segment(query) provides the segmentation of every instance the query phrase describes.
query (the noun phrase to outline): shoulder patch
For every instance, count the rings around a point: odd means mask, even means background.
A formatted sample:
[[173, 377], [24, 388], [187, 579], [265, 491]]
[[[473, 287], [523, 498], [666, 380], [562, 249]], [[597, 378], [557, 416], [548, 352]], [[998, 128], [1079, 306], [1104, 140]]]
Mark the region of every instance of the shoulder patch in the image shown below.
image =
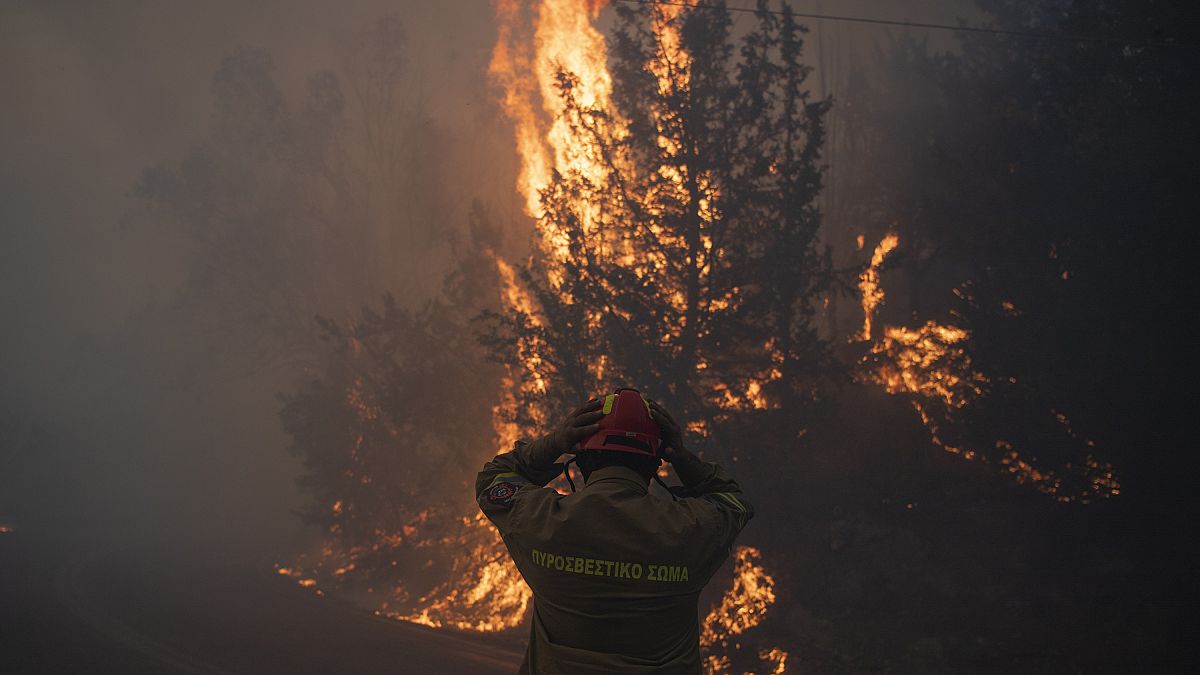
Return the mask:
[[507, 506], [511, 505], [514, 496], [518, 488], [511, 482], [504, 481], [496, 483], [487, 491], [486, 496], [489, 502], [499, 505]]

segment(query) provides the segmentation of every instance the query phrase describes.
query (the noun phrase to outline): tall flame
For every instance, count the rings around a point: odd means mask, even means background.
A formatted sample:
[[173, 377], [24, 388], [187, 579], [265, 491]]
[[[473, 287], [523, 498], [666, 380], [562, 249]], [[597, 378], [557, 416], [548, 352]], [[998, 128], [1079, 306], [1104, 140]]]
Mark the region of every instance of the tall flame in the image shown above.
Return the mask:
[[[863, 314], [863, 325], [861, 331], [857, 334], [856, 339], [865, 341], [871, 339], [872, 329], [872, 322], [875, 310], [884, 298], [884, 293], [879, 284], [879, 269], [887, 256], [899, 245], [899, 236], [891, 232], [881, 240], [874, 250], [868, 267], [860, 274], [859, 287], [862, 300]], [[859, 250], [863, 247], [863, 236], [859, 234], [858, 241]]]
[[[500, 0], [497, 6], [498, 38], [489, 68], [490, 75], [503, 91], [501, 103], [514, 125], [517, 151], [521, 161], [517, 188], [525, 198], [525, 211], [535, 219], [543, 215], [539, 196], [550, 184], [553, 173], [579, 175], [597, 184], [601, 183], [607, 167], [589, 145], [581, 143], [564, 110], [560, 90], [564, 76], [572, 78], [571, 95], [582, 109], [611, 112], [612, 79], [607, 67], [607, 51], [604, 36], [591, 25], [605, 3], [601, 0], [543, 0], [531, 9], [533, 30], [532, 41], [524, 40], [522, 4], [519, 0]], [[543, 227], [539, 228], [546, 245], [560, 257], [567, 256], [566, 239]]]

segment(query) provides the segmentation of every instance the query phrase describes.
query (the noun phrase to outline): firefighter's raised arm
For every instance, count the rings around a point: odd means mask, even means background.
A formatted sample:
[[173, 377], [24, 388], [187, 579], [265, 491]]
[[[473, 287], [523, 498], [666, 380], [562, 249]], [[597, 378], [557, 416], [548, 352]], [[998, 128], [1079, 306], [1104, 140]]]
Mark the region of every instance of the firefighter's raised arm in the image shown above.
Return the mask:
[[754, 514], [753, 506], [746, 500], [737, 482], [718, 464], [702, 460], [685, 448], [681, 428], [664, 408], [652, 399], [648, 404], [653, 418], [662, 432], [663, 447], [659, 454], [663, 459], [671, 463], [682, 484], [682, 488], [672, 488], [673, 492], [680, 497], [701, 499], [711, 504], [721, 523], [721, 540], [728, 546]]
[[570, 450], [581, 440], [598, 431], [596, 421], [603, 417], [600, 399], [593, 399], [576, 409], [556, 428], [546, 435], [530, 443], [518, 441], [512, 451], [499, 454], [487, 463], [476, 477], [475, 492], [481, 508], [503, 534], [507, 534], [508, 517], [518, 493], [526, 489], [539, 489], [561, 474], [561, 465], [555, 463], [558, 457]]

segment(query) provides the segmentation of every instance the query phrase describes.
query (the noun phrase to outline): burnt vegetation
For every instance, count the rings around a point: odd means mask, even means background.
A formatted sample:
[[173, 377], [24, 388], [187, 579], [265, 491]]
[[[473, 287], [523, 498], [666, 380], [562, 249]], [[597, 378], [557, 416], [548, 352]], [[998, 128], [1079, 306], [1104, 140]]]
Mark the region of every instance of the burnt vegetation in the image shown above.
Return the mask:
[[[342, 75], [314, 75], [302, 104], [290, 106], [274, 84], [268, 55], [248, 50], [231, 55], [214, 79], [213, 137], [181, 161], [149, 169], [137, 192], [194, 233], [202, 258], [184, 295], [215, 299], [210, 330], [236, 325], [235, 351], [252, 367], [277, 362], [299, 382], [282, 395], [282, 420], [311, 502], [302, 515], [319, 526], [326, 551], [301, 560], [295, 574], [402, 616], [454, 576], [480, 572], [458, 558], [479, 553], [469, 484], [505, 426], [525, 435], [601, 388], [634, 384], [686, 420], [696, 449], [733, 467], [760, 513], [745, 535], [775, 578], [778, 599], [765, 621], [726, 649], [734, 667], [756, 668], [761, 651], [778, 646], [803, 670], [1120, 670], [1177, 667], [1183, 599], [1194, 600], [1193, 555], [1180, 537], [1192, 466], [1179, 424], [1187, 398], [1175, 388], [1186, 349], [1175, 326], [1185, 312], [1187, 222], [1194, 210], [1194, 79], [1199, 51], [1179, 3], [986, 1], [978, 3], [992, 27], [1046, 36], [962, 34], [953, 51], [940, 52], [906, 33], [888, 34], [831, 98], [813, 95], [805, 25], [773, 4], [735, 24], [723, 9], [692, 9], [673, 19], [687, 63], [669, 60], [666, 74], [646, 70], [662, 46], [648, 6], [620, 5], [609, 43], [614, 99], [610, 109], [589, 108], [577, 99], [575, 74], [561, 71], [558, 88], [564, 117], [606, 170], [556, 174], [543, 193], [533, 244], [522, 250], [484, 205], [456, 211], [441, 200], [438, 148], [451, 141], [401, 99], [399, 24], [383, 21], [367, 43], [353, 114]], [[856, 337], [862, 320], [857, 284], [876, 244], [891, 232], [900, 243], [877, 270], [884, 292], [875, 327], [955, 326], [970, 337], [952, 345], [980, 378], [967, 404], [938, 403], [916, 390], [887, 391], [872, 373], [895, 357]], [[394, 228], [415, 238], [406, 244], [387, 238]]]

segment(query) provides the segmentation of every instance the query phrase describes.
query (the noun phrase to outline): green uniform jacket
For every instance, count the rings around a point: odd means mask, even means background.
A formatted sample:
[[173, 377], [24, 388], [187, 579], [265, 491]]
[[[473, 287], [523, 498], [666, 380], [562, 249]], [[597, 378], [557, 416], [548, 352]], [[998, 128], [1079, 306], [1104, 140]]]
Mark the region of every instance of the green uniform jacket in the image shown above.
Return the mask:
[[477, 476], [476, 493], [481, 509], [498, 529], [516, 565], [535, 594], [532, 632], [521, 673], [701, 673], [697, 605], [700, 592], [728, 556], [734, 539], [754, 513], [735, 482], [720, 466], [687, 456], [674, 465], [683, 486], [674, 489], [676, 501], [649, 495], [646, 482], [633, 470], [618, 466], [597, 469], [578, 493], [565, 495], [544, 486], [562, 472], [555, 453], [544, 439], [531, 444], [518, 442], [514, 450], [494, 457]]

